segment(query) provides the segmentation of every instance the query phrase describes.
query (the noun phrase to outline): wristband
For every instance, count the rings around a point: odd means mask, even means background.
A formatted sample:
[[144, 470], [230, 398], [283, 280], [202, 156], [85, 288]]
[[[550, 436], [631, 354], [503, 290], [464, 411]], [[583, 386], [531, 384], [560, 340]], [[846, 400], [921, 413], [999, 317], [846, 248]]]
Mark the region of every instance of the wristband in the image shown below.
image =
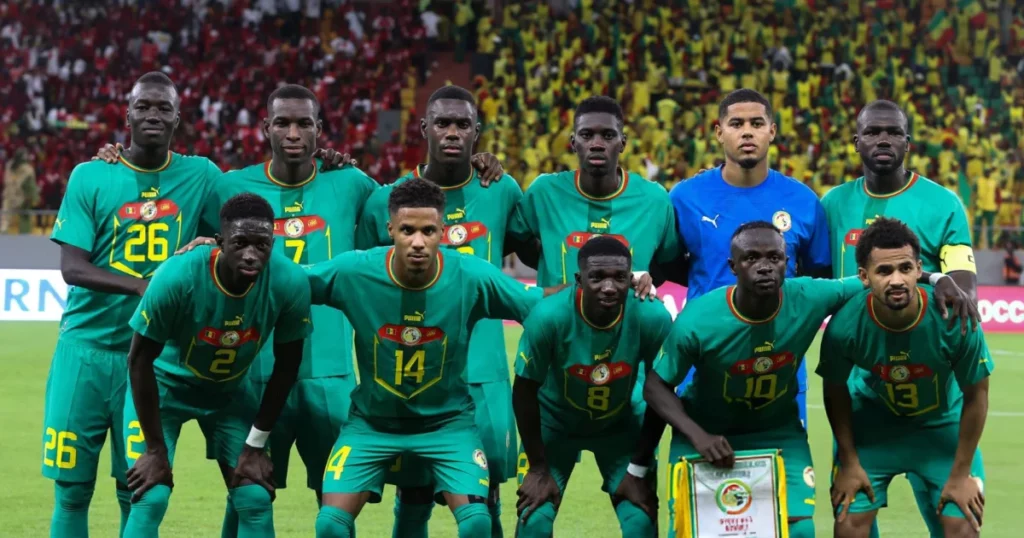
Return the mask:
[[269, 437], [270, 432], [260, 430], [253, 426], [246, 440], [246, 444], [251, 447], [260, 449], [264, 448]]
[[932, 273], [929, 277], [929, 284], [934, 287], [940, 279], [949, 276], [943, 273]]
[[640, 478], [644, 478], [648, 471], [648, 466], [642, 466], [631, 463], [629, 463], [627, 467], [627, 473], [635, 477]]

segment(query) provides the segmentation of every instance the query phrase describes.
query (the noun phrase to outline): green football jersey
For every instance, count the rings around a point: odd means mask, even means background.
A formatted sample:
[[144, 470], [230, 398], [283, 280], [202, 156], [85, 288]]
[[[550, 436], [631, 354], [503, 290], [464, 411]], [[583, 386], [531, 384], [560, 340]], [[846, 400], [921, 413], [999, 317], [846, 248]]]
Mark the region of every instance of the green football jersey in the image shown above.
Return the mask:
[[[274, 179], [270, 172], [271, 161], [226, 173], [219, 181], [216, 189], [208, 198], [200, 234], [219, 231], [219, 212], [225, 201], [238, 194], [251, 191], [269, 201], [275, 212], [274, 236], [274, 250], [301, 265], [320, 263], [355, 248], [355, 229], [368, 198], [378, 187], [377, 183], [357, 168], [349, 167], [328, 172], [318, 172], [318, 161], [312, 175], [305, 181], [292, 185]], [[298, 379], [348, 375], [352, 373], [352, 327], [342, 311], [326, 306], [313, 306], [312, 311], [313, 324], [321, 329], [313, 333], [304, 347], [304, 356]], [[274, 358], [272, 342], [268, 342], [249, 375], [254, 379], [264, 381], [270, 378]]]
[[513, 219], [510, 232], [516, 237], [524, 240], [535, 238], [541, 241], [543, 251], [538, 269], [537, 284], [545, 287], [571, 283], [578, 268], [577, 260], [578, 250], [590, 237], [597, 235], [612, 235], [629, 246], [633, 257], [633, 270], [648, 271], [652, 261], [672, 261], [680, 252], [674, 213], [668, 194], [662, 186], [620, 169], [620, 189], [608, 197], [596, 198], [584, 193], [579, 186], [579, 170], [539, 175], [526, 191]]
[[370, 250], [345, 253], [327, 262], [307, 267], [314, 304], [327, 304], [343, 310], [354, 326], [357, 365], [361, 382], [352, 394], [352, 412], [368, 420], [376, 427], [390, 431], [429, 431], [452, 421], [465, 420], [467, 425], [473, 423], [473, 404], [465, 377], [466, 361], [481, 359], [475, 356], [469, 358], [470, 335], [476, 323], [485, 318], [523, 320], [543, 296], [543, 290], [523, 285], [484, 260], [449, 250], [438, 252], [438, 272], [428, 285], [419, 289], [407, 289], [397, 282], [391, 271], [394, 247], [379, 247]]
[[[468, 255], [479, 257], [498, 268], [502, 267], [504, 243], [508, 226], [516, 206], [522, 198], [522, 191], [515, 179], [507, 175], [487, 188], [481, 186], [475, 172], [464, 184], [442, 188], [447, 196], [444, 216], [445, 232], [441, 245]], [[470, 384], [509, 380], [508, 360], [504, 346], [503, 324], [501, 320], [480, 320], [474, 329], [470, 343], [470, 353], [473, 358], [467, 367], [467, 378]], [[365, 249], [393, 244], [386, 228], [389, 220], [388, 199], [395, 185], [421, 176], [418, 166], [413, 172], [384, 187], [370, 197], [357, 230], [356, 248]]]
[[[930, 306], [931, 286], [919, 285], [917, 289], [921, 307], [918, 318], [909, 328], [898, 330], [887, 329], [875, 316], [875, 300], [869, 290], [865, 290], [842, 308], [830, 320], [821, 344], [820, 361], [816, 371], [827, 381], [841, 383], [848, 379], [855, 410], [877, 411], [878, 420], [929, 427], [959, 422], [963, 399], [960, 387], [973, 385], [990, 375], [994, 368], [994, 362], [980, 328], [961, 336], [959, 324], [950, 329], [938, 309]], [[862, 374], [851, 378], [851, 370]]]
[[918, 237], [921, 244], [921, 257], [924, 270], [930, 272], [947, 272], [955, 270], [968, 270], [975, 273], [969, 226], [963, 205], [953, 192], [913, 172], [907, 185], [898, 192], [886, 195], [876, 195], [869, 192], [864, 177], [831, 189], [822, 200], [829, 225], [834, 277], [840, 278], [857, 274], [855, 251], [860, 234], [879, 216], [901, 219]]
[[130, 322], [131, 328], [141, 335], [166, 345], [154, 365], [157, 377], [173, 383], [201, 389], [204, 394], [228, 394], [240, 383], [262, 347], [273, 333], [279, 341], [290, 342], [306, 338], [312, 331], [308, 279], [301, 268], [279, 254], [272, 254], [260, 275], [245, 293], [237, 295], [226, 290], [217, 277], [216, 268], [220, 255], [220, 248], [204, 246], [169, 259], [155, 275]]
[[[89, 253], [90, 262], [101, 269], [118, 274], [142, 279], [151, 277], [160, 264], [172, 256], [175, 251], [195, 237], [205, 197], [222, 172], [207, 158], [169, 153], [166, 163], [158, 169], [148, 170], [134, 166], [122, 158], [116, 165], [98, 160], [79, 164], [72, 172], [51, 235], [53, 241], [79, 248]], [[68, 289], [67, 304], [61, 320], [61, 339], [75, 341], [90, 347], [127, 352], [133, 335], [125, 327], [139, 303], [139, 297], [104, 293], [73, 286]]]
[[630, 405], [638, 372], [650, 367], [672, 325], [672, 318], [662, 303], [638, 300], [630, 293], [618, 318], [608, 327], [598, 327], [587, 319], [582, 309], [582, 291], [575, 285], [542, 301], [526, 320], [516, 356], [515, 369], [517, 375], [543, 384], [539, 394], [543, 422], [546, 427], [578, 435], [592, 435], [607, 431], [621, 424], [620, 418], [632, 419], [634, 415]]
[[690, 301], [678, 316], [652, 369], [674, 388], [683, 381], [691, 367], [695, 367], [695, 376], [682, 395], [688, 414], [710, 434], [735, 434], [768, 430], [785, 424], [798, 416], [796, 398], [798, 390], [797, 373], [801, 362], [826, 317], [836, 312], [845, 302], [864, 288], [857, 278], [838, 279], [786, 278], [783, 284], [779, 309], [768, 320], [753, 320], [742, 317], [733, 304], [734, 286], [723, 287]]

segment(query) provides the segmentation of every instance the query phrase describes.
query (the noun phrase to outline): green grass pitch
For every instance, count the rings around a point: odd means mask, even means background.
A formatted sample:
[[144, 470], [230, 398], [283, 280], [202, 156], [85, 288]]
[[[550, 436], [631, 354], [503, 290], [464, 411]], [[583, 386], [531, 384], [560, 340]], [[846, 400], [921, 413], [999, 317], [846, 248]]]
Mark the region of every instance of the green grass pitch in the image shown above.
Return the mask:
[[[0, 414], [5, 434], [0, 449], [0, 474], [6, 481], [0, 491], [0, 504], [3, 508], [4, 537], [46, 537], [53, 503], [52, 482], [40, 476], [43, 400], [47, 373], [57, 331], [56, 323], [34, 322], [0, 322], [0, 368]], [[1024, 424], [1024, 394], [1013, 388], [1024, 386], [1024, 336], [995, 334], [987, 337], [997, 365], [991, 388], [990, 414], [982, 444], [988, 480], [984, 536], [991, 538], [1020, 536], [1017, 512], [1020, 489], [1016, 481], [1024, 479], [1024, 437], [1019, 433]], [[162, 529], [166, 536], [218, 536], [226, 494], [216, 465], [205, 460], [200, 430], [191, 422], [182, 434], [175, 469], [175, 491]], [[572, 478], [556, 524], [556, 536], [618, 536], [618, 527], [607, 497], [600, 491], [597, 467], [588, 453]], [[312, 537], [316, 508], [314, 495], [301, 486], [305, 472], [297, 455], [292, 455], [290, 472], [292, 487], [279, 491], [274, 516], [279, 537]], [[818, 479], [816, 524], [818, 537], [831, 536], [827, 484], [831, 444], [826, 418], [821, 405], [820, 381], [812, 377], [810, 392], [810, 436]], [[883, 536], [923, 537], [927, 535], [905, 480], [899, 477], [890, 488], [890, 507], [880, 512]], [[119, 518], [109, 472], [109, 458], [100, 465], [101, 476], [92, 505], [90, 525], [92, 536], [115, 536]], [[371, 537], [391, 536], [393, 489], [389, 487], [382, 505], [368, 505], [358, 520], [359, 535]], [[431, 524], [430, 537], [455, 537], [454, 520], [446, 508], [436, 507]], [[502, 496], [505, 501], [503, 519], [506, 536], [513, 536], [515, 481], [503, 485]], [[506, 335], [506, 348], [512, 358], [520, 330], [511, 328]], [[811, 372], [817, 361], [817, 342], [808, 357]], [[666, 436], [660, 451], [663, 470], [667, 453]], [[661, 523], [663, 536], [666, 521], [665, 504], [662, 498]], [[658, 494], [663, 495], [665, 484], [661, 475]]]

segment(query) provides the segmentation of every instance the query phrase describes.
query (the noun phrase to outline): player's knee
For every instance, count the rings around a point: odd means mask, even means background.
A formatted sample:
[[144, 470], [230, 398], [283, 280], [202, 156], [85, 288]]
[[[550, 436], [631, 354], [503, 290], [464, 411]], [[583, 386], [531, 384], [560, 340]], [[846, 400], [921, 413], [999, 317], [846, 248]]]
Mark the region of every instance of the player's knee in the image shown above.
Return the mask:
[[67, 512], [74, 512], [87, 511], [91, 502], [95, 488], [95, 482], [76, 483], [60, 481], [55, 481], [55, 506], [60, 510]]
[[354, 519], [349, 513], [341, 509], [330, 506], [323, 506], [320, 510], [316, 519], [315, 530], [317, 538], [351, 538], [355, 537]]
[[941, 517], [942, 535], [945, 538], [977, 538], [980, 533], [976, 532], [966, 518], [955, 517]]
[[790, 538], [815, 538], [815, 530], [814, 523], [812, 518], [803, 518], [799, 519], [789, 519], [789, 534]]
[[271, 497], [268, 491], [260, 485], [251, 484], [236, 488], [231, 491], [231, 503], [234, 507], [238, 515], [240, 521], [262, 519], [268, 516], [272, 511], [272, 502]]
[[491, 530], [491, 517], [485, 504], [481, 503], [470, 503], [461, 506], [453, 510], [457, 525], [459, 538], [477, 538], [490, 536]]
[[[833, 533], [836, 538], [868, 538], [871, 534], [875, 519], [873, 511], [866, 513], [848, 513], [846, 518], [842, 522], [836, 521], [833, 527], [834, 531]], [[791, 535], [793, 526], [791, 522]]]
[[657, 538], [657, 533], [655, 522], [651, 520], [650, 516], [636, 505], [628, 501], [622, 501], [617, 504], [615, 508], [617, 516], [623, 536], [642, 538]]
[[552, 503], [548, 502], [528, 514], [528, 518], [524, 521], [520, 518], [518, 522], [516, 536], [520, 538], [547, 538], [553, 536], [553, 527], [556, 514], [556, 511]]
[[166, 512], [169, 504], [169, 500], [171, 493], [171, 488], [162, 484], [156, 486], [144, 493], [140, 499], [132, 505], [132, 511], [149, 520], [161, 520]]

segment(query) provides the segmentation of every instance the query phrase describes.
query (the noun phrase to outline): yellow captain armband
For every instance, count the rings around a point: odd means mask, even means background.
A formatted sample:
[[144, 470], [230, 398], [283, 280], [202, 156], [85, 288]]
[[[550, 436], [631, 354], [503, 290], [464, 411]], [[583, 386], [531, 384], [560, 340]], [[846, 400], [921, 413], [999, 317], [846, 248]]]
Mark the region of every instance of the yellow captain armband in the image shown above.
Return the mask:
[[969, 245], [945, 245], [941, 247], [939, 256], [940, 264], [940, 272], [947, 273], [954, 271], [967, 271], [977, 274], [975, 259], [972, 247]]

